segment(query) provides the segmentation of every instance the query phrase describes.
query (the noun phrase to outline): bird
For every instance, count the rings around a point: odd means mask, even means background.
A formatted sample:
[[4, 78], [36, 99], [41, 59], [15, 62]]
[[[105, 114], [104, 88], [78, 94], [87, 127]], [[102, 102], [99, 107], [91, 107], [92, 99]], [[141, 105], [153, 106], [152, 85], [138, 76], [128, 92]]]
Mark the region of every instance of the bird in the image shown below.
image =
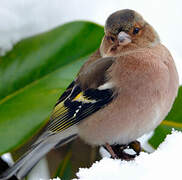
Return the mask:
[[19, 179], [25, 177], [38, 161], [47, 153], [52, 149], [63, 145], [79, 137], [88, 144], [95, 146], [105, 146], [114, 158], [115, 156], [112, 146], [115, 144], [127, 145], [133, 142], [138, 138], [147, 133], [155, 129], [162, 121], [171, 109], [178, 92], [179, 82], [178, 74], [176, 68], [173, 58], [169, 51], [161, 42], [158, 34], [155, 30], [136, 10], [124, 9], [115, 12], [107, 18], [104, 28], [104, 35], [99, 48], [88, 59], [82, 66], [75, 78], [58, 100], [53, 109], [52, 113], [44, 131], [26, 153], [11, 167], [0, 176], [0, 180], [5, 180], [14, 175]]

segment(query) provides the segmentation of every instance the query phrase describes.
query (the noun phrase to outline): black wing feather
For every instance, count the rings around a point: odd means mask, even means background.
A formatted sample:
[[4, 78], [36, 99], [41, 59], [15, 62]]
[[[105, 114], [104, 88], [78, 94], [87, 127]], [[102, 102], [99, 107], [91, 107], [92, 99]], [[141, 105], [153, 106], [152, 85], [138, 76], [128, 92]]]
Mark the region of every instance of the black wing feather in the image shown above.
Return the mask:
[[[50, 131], [55, 132], [59, 132], [73, 125], [78, 123], [83, 119], [102, 108], [107, 104], [111, 102], [114, 97], [113, 95], [113, 91], [109, 89], [103, 90], [93, 89], [89, 89], [85, 91], [82, 91], [80, 87], [77, 84], [77, 86], [73, 88], [71, 94], [70, 92], [69, 97], [65, 98], [61, 103], [62, 103], [61, 107], [59, 107], [57, 111], [54, 111], [51, 117], [52, 118], [47, 128]], [[86, 101], [80, 101], [74, 98], [82, 92], [83, 93], [83, 97], [84, 97]], [[57, 106], [61, 104], [59, 103], [58, 102]]]
[[112, 101], [114, 97], [115, 93], [113, 93], [113, 89], [105, 89], [101, 90], [97, 88], [107, 82], [108, 78], [107, 74], [108, 70], [113, 63], [115, 59], [111, 57], [107, 57], [105, 58], [101, 58], [96, 60], [87, 67], [86, 68], [82, 68], [82, 72], [79, 73], [75, 81], [73, 81], [59, 99], [54, 108], [51, 118], [47, 127], [47, 130], [53, 132], [59, 132], [70, 127], [71, 126], [78, 123], [83, 119], [89, 116], [93, 113], [99, 110]]

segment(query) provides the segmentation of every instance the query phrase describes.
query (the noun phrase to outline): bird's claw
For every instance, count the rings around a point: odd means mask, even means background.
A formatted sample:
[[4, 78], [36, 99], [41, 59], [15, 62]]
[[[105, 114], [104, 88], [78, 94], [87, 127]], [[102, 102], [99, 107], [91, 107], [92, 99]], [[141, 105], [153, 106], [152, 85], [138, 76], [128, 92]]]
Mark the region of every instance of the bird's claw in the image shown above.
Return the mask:
[[129, 148], [134, 150], [136, 153], [136, 155], [139, 155], [142, 150], [141, 145], [139, 141], [136, 140], [128, 144]]
[[[132, 160], [137, 156], [139, 155], [141, 151], [141, 147], [140, 142], [136, 141], [134, 141], [126, 145], [111, 145], [109, 149], [108, 148], [108, 144], [106, 148], [108, 150], [112, 157], [113, 158], [115, 158], [128, 161], [131, 160]], [[130, 154], [124, 151], [127, 149], [131, 149], [137, 154]], [[111, 150], [112, 148], [112, 152], [111, 154]]]

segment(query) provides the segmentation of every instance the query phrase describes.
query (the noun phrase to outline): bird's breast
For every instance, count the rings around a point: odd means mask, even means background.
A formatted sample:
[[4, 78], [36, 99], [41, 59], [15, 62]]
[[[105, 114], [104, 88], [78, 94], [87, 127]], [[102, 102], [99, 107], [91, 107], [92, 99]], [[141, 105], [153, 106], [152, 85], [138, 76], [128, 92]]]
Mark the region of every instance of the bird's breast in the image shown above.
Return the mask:
[[[178, 86], [178, 78], [174, 63], [172, 58], [168, 56], [167, 52], [163, 46], [153, 49], [147, 49], [147, 52], [137, 52], [125, 57], [121, 57], [115, 61], [117, 62], [113, 64], [110, 70], [110, 76], [116, 87], [118, 96], [109, 104], [84, 120], [79, 125], [79, 133], [80, 137], [90, 144], [95, 145], [101, 145], [107, 143], [111, 144], [115, 143], [124, 144], [128, 143], [151, 131], [157, 127], [165, 117], [170, 110], [177, 94]], [[164, 61], [168, 60], [168, 66]], [[161, 48], [163, 52], [159, 52], [160, 48]]]

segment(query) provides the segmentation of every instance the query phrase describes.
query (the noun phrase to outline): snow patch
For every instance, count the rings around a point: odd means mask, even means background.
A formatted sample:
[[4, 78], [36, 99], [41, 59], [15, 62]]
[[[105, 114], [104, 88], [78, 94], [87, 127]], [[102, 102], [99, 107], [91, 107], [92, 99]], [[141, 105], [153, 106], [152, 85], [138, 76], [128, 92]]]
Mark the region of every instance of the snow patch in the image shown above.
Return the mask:
[[142, 152], [135, 160], [127, 162], [127, 161], [116, 160], [106, 157], [99, 161], [94, 163], [91, 168], [81, 168], [77, 174], [78, 180], [112, 180], [110, 179], [116, 180], [120, 179], [129, 180], [133, 179], [138, 180], [146, 180], [163, 179], [167, 180], [176, 179], [181, 179], [181, 166], [182, 158], [181, 154], [182, 150], [182, 132], [173, 131], [171, 135], [168, 135], [163, 143], [159, 146], [157, 150], [150, 154]]

